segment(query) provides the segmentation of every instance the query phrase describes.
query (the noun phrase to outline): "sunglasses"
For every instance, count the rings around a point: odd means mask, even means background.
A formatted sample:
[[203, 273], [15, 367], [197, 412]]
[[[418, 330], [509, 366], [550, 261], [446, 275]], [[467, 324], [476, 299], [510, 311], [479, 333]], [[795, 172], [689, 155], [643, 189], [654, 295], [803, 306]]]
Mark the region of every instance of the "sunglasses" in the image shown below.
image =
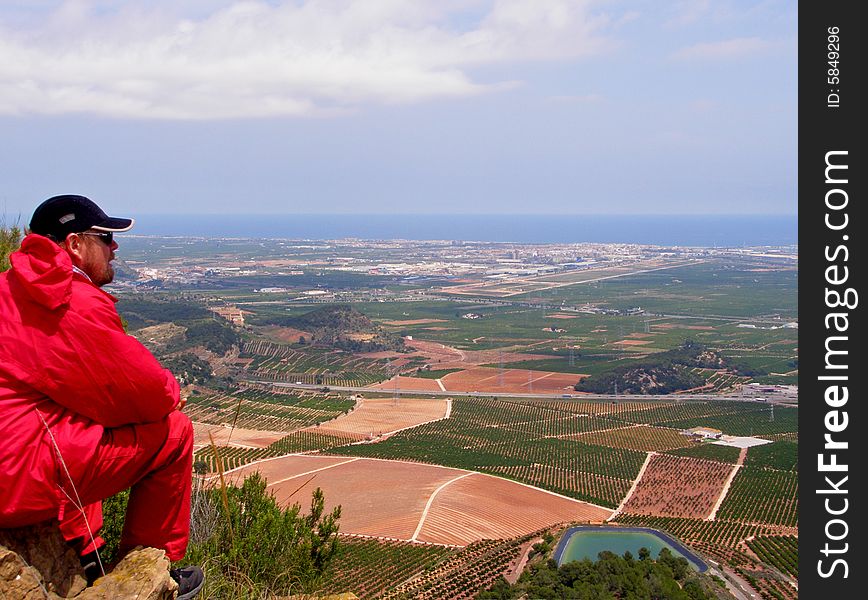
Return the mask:
[[79, 232], [78, 235], [87, 235], [97, 237], [104, 243], [108, 246], [111, 246], [113, 242], [113, 232], [93, 232], [87, 231], [85, 232]]

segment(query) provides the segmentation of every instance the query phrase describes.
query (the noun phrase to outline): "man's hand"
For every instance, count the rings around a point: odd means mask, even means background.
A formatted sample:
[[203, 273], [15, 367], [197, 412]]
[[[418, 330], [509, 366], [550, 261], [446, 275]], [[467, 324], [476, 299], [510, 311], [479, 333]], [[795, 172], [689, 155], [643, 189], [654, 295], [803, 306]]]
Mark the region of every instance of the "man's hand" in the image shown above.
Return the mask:
[[185, 397], [181, 397], [179, 402], [176, 407], [176, 410], [181, 411], [182, 411], [187, 403], [187, 398]]

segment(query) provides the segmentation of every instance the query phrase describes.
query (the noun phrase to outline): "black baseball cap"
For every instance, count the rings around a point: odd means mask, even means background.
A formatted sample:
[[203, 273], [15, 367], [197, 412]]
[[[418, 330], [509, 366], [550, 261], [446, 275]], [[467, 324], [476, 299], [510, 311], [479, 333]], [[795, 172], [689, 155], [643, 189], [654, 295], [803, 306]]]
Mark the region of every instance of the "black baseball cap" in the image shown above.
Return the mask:
[[29, 231], [49, 237], [59, 242], [65, 239], [69, 234], [92, 230], [111, 232], [120, 232], [127, 231], [134, 225], [134, 220], [127, 218], [110, 217], [92, 201], [86, 197], [79, 195], [60, 195], [49, 198], [36, 208], [30, 222]]

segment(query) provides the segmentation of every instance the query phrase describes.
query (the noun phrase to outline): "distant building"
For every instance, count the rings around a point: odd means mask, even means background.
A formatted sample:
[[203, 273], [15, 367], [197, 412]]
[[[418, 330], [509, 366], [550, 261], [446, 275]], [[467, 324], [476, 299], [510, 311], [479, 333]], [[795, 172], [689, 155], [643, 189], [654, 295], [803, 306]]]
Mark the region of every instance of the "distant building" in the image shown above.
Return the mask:
[[720, 439], [723, 434], [724, 433], [720, 430], [708, 427], [699, 426], [688, 429], [681, 432], [683, 434], [699, 440], [706, 439]]
[[235, 325], [244, 325], [244, 318], [243, 311], [236, 306], [230, 305], [225, 306], [211, 307], [211, 311]]

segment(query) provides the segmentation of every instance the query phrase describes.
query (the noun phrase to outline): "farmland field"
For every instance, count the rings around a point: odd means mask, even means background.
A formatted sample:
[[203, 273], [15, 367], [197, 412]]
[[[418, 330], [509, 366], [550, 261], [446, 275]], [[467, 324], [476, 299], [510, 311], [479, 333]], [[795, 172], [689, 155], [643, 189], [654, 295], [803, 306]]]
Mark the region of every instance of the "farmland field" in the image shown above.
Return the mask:
[[580, 434], [571, 438], [580, 441], [591, 444], [596, 444], [611, 447], [618, 447], [644, 451], [661, 451], [684, 447], [690, 444], [689, 439], [677, 430], [638, 425], [584, 434]]
[[748, 522], [777, 524], [785, 526], [796, 527], [798, 520], [798, 479], [795, 473], [770, 469], [763, 469], [752, 467], [743, 467], [736, 476], [719, 513], [721, 518]]
[[710, 514], [715, 502], [722, 492], [724, 484], [733, 467], [719, 462], [660, 454], [653, 456], [638, 485], [623, 510], [627, 513], [674, 517], [705, 518]]
[[259, 471], [268, 483], [268, 488], [280, 502], [286, 502], [302, 486], [311, 485], [324, 489], [328, 510], [339, 503], [342, 507], [341, 531], [345, 533], [449, 545], [466, 545], [481, 539], [503, 539], [529, 533], [553, 523], [572, 521], [602, 521], [611, 515], [611, 510], [552, 494], [488, 475], [432, 465], [351, 457], [303, 456], [296, 455], [270, 459], [242, 467], [226, 474], [230, 480], [240, 480], [248, 473]]
[[798, 574], [798, 555], [797, 551], [798, 539], [793, 536], [759, 536], [746, 542], [747, 546], [757, 554], [763, 561], [776, 567], [782, 571], [797, 578]]
[[561, 438], [578, 433], [610, 428], [612, 423], [605, 419], [552, 409], [532, 403], [508, 402], [492, 399], [473, 399], [455, 398], [451, 418], [422, 426], [397, 434], [378, 444], [338, 448], [331, 451], [350, 455], [413, 460], [509, 476], [572, 497], [615, 507], [628, 488], [645, 458], [645, 453], [627, 449], [610, 448]]
[[304, 392], [293, 394], [284, 394], [252, 389], [246, 389], [228, 393], [207, 392], [190, 396], [185, 410], [193, 421], [219, 425], [225, 423], [254, 430], [267, 431], [290, 431], [332, 419], [352, 408], [354, 404], [352, 400], [333, 394], [322, 394], [314, 392]]
[[708, 443], [700, 443], [670, 451], [669, 454], [680, 456], [684, 456], [709, 460], [713, 460], [725, 463], [733, 464], [737, 461], [739, 454], [739, 448]]
[[420, 573], [430, 570], [445, 559], [458, 552], [459, 550], [442, 546], [356, 537], [345, 535], [341, 537], [340, 549], [331, 566], [322, 591], [337, 593], [352, 589], [359, 598], [376, 598], [397, 582], [403, 582]]
[[[222, 355], [175, 324], [153, 340], [175, 364], [197, 366], [186, 411], [196, 422], [196, 469], [215, 472], [218, 454], [231, 482], [252, 470], [262, 470], [281, 503], [292, 503], [297, 491], [323, 487], [329, 505], [342, 504], [345, 548], [326, 587], [333, 592], [352, 590], [361, 597], [469, 597], [512, 568], [540, 530], [565, 521], [604, 521], [620, 506], [617, 522], [661, 528], [742, 574], [764, 598], [794, 598], [792, 582], [798, 577], [797, 394], [770, 386], [798, 383], [797, 267], [794, 259], [765, 258], [741, 252], [675, 251], [668, 257], [654, 249], [605, 250], [549, 247], [501, 248], [439, 241], [408, 248], [392, 242], [263, 242], [244, 240], [151, 243], [145, 240], [134, 260], [153, 260], [176, 272], [197, 264], [195, 288], [178, 294], [155, 291], [153, 307], [173, 307], [164, 314], [134, 297], [129, 304], [134, 325], [169, 322], [172, 314], [217, 321], [210, 309], [243, 315], [244, 325], [219, 323], [236, 345]], [[620, 379], [604, 379], [632, 369], [653, 380], [661, 375], [647, 367], [664, 364], [684, 348], [699, 348], [696, 362], [676, 364], [691, 390], [658, 398], [626, 394]], [[328, 344], [329, 334], [300, 325], [311, 312], [348, 304], [371, 331], [348, 331], [344, 339], [365, 341], [377, 331], [396, 343], [379, 347]], [[724, 435], [760, 437], [774, 442], [745, 450], [692, 440], [681, 431], [696, 427], [719, 429]], [[573, 386], [596, 379], [608, 400], [579, 395]], [[480, 397], [447, 397], [450, 391], [476, 393]], [[550, 393], [551, 398], [511, 396]], [[554, 264], [576, 261], [562, 270]]]

